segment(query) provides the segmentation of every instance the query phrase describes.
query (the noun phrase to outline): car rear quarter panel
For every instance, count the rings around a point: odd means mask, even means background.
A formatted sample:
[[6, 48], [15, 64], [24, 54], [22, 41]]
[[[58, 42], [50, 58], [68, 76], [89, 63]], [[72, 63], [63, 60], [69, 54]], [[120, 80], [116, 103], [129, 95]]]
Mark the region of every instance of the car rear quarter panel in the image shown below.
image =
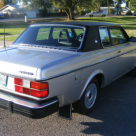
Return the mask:
[[58, 76], [48, 80], [47, 81], [49, 84], [49, 97], [57, 96], [59, 99], [59, 106], [62, 106], [76, 101], [80, 99], [80, 98], [84, 92], [88, 84], [88, 81], [91, 81], [92, 78], [98, 74], [103, 74], [103, 82], [102, 86], [105, 86], [111, 82], [115, 79], [116, 65], [116, 57], [114, 57], [116, 53], [115, 49], [113, 47], [106, 49], [101, 49], [97, 51], [94, 51], [83, 53], [78, 57], [73, 59], [72, 61], [58, 65], [58, 69], [57, 67], [53, 67], [45, 72], [47, 73], [52, 71], [57, 72], [59, 68], [60, 71], [65, 71], [67, 68], [67, 71], [70, 71], [71, 68], [74, 70], [66, 74]]

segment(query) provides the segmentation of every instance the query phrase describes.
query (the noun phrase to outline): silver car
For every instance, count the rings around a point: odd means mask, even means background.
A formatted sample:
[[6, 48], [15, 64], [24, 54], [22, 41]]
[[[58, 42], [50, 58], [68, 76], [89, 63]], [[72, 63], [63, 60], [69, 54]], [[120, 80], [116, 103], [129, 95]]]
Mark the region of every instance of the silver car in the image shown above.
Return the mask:
[[0, 19], [3, 19], [4, 18], [4, 14], [0, 13]]
[[91, 112], [95, 106], [100, 89], [106, 86], [126, 73], [130, 71], [133, 76], [136, 75], [136, 38], [134, 37], [129, 38], [123, 28], [117, 25], [107, 23], [75, 22], [63, 22], [61, 23], [45, 23], [33, 24], [29, 26], [9, 48], [4, 48], [0, 50], [0, 107], [7, 109], [11, 112], [21, 114], [33, 118], [41, 118], [58, 111], [59, 116], [71, 119], [72, 111], [72, 107], [81, 114], [87, 114]]
[[86, 13], [85, 16], [90, 17], [105, 17], [107, 15], [98, 11], [91, 11], [93, 12]]

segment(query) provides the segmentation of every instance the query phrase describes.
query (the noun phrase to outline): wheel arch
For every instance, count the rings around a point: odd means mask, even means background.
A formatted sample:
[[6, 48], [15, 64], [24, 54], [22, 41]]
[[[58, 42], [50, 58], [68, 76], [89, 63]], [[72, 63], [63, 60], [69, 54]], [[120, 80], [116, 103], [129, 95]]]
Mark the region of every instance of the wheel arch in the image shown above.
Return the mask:
[[79, 98], [80, 99], [84, 93], [88, 85], [89, 85], [93, 78], [96, 78], [99, 84], [99, 88], [101, 88], [104, 84], [104, 82], [105, 78], [104, 80], [104, 75], [102, 71], [103, 70], [98, 70], [94, 72], [90, 75], [90, 76], [86, 82], [82, 91]]

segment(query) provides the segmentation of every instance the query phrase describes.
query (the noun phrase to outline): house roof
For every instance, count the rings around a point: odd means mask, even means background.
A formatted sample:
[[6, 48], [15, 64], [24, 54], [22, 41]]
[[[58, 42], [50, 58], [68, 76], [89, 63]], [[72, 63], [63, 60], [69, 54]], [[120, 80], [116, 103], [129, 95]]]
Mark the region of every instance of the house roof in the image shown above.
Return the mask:
[[11, 4], [13, 5], [7, 4], [9, 5], [5, 5], [2, 9], [1, 7], [0, 11], [4, 10], [8, 7], [12, 7], [18, 10], [19, 9], [25, 8], [27, 6], [25, 5], [17, 5], [13, 4], [15, 5]]

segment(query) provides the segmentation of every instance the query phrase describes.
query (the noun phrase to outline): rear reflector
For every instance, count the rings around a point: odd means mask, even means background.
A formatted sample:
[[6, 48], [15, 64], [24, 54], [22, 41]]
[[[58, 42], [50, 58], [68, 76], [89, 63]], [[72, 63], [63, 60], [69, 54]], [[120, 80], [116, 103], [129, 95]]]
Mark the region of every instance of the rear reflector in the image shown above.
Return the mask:
[[35, 82], [31, 81], [30, 83], [30, 85], [31, 83], [30, 88], [41, 90], [48, 89], [48, 84], [46, 83]]
[[48, 96], [48, 90], [43, 91], [31, 90], [31, 95], [37, 97], [42, 98]]
[[21, 85], [22, 85], [22, 79], [16, 78], [14, 78], [14, 84]]

